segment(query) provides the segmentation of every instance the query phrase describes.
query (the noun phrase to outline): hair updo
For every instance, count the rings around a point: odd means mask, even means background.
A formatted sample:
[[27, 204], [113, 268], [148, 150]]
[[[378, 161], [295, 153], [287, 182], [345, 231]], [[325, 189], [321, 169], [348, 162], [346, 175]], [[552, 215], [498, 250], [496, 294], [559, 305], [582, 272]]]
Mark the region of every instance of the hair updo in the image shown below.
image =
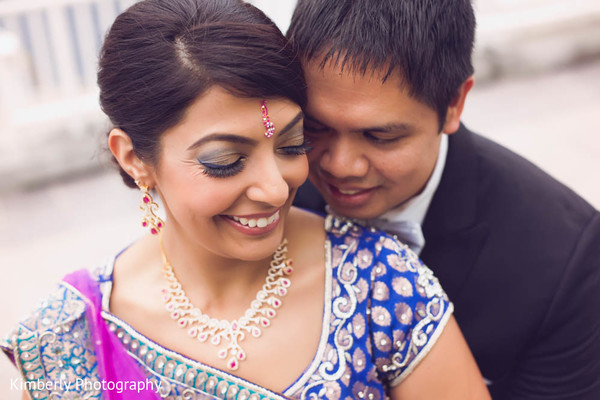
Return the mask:
[[[181, 121], [187, 108], [213, 85], [221, 86], [236, 96], [262, 98], [286, 98], [304, 107], [306, 101], [305, 84], [300, 62], [287, 40], [272, 21], [255, 7], [240, 0], [145, 0], [135, 4], [118, 16], [107, 34], [100, 54], [98, 80], [101, 107], [116, 128], [122, 129], [131, 138], [135, 154], [146, 163], [156, 164], [160, 150], [160, 135]], [[120, 173], [128, 187], [136, 187], [132, 178], [121, 168]]]

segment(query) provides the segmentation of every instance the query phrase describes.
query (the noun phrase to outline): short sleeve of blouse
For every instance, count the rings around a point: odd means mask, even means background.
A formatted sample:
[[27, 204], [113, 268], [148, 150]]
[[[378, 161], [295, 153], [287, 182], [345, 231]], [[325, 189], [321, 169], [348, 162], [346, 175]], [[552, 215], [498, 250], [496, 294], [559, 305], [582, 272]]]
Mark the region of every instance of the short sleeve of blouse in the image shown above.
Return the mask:
[[391, 387], [400, 384], [428, 353], [439, 337], [452, 313], [453, 306], [434, 275], [408, 247], [388, 235], [380, 237], [375, 244], [375, 258], [372, 272], [371, 327], [372, 350], [381, 379]]
[[0, 348], [13, 364], [15, 363], [14, 356], [14, 351], [13, 346], [9, 340], [7, 339], [0, 339]]
[[8, 334], [5, 338], [0, 339], [0, 349], [10, 360], [14, 364], [20, 369], [27, 366], [34, 367], [41, 358], [35, 357], [35, 353], [41, 343], [39, 339], [40, 335], [50, 330], [55, 326], [72, 322], [79, 318], [85, 312], [85, 303], [82, 301], [71, 301], [77, 297], [72, 291], [68, 290], [62, 284], [57, 286], [53, 292], [42, 300], [36, 309], [19, 322]]

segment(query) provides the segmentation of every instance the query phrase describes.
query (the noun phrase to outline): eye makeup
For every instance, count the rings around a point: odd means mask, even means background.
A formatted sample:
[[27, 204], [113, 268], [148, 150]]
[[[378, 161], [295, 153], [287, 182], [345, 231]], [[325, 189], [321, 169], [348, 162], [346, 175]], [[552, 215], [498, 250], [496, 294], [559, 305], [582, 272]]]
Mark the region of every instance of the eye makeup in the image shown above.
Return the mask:
[[203, 164], [204, 169], [203, 172], [205, 175], [216, 178], [223, 178], [230, 177], [236, 175], [242, 171], [244, 166], [243, 159], [241, 158], [234, 163], [225, 166], [219, 165]]
[[[202, 173], [210, 177], [217, 178], [225, 178], [234, 176], [243, 171], [247, 160], [252, 154], [257, 145], [258, 141], [241, 136], [229, 134], [212, 135], [201, 139], [187, 149], [192, 149], [202, 147], [208, 143], [220, 142], [224, 145], [216, 144], [211, 144], [212, 150], [206, 149], [205, 152], [196, 158], [199, 165], [202, 169]], [[302, 125], [302, 113], [299, 113], [293, 120], [288, 123], [274, 139], [276, 140], [274, 150], [276, 154], [284, 156], [298, 156], [305, 155], [310, 149], [309, 145], [304, 136]]]
[[203, 173], [208, 176], [217, 178], [221, 178], [233, 176], [242, 171], [246, 160], [246, 156], [236, 153], [230, 153], [220, 154], [217, 152], [209, 154], [199, 157], [197, 161], [203, 168]]
[[309, 141], [305, 137], [301, 129], [300, 129], [291, 137], [284, 142], [281, 146], [278, 146], [276, 151], [280, 154], [294, 156], [303, 155], [310, 151]]

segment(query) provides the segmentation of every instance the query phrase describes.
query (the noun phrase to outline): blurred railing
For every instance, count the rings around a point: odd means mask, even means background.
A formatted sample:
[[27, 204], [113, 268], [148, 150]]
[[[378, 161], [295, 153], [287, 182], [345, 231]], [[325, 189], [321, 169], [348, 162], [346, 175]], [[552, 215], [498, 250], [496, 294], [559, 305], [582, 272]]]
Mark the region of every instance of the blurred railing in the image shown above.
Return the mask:
[[133, 2], [132, 0], [120, 0], [116, 1], [98, 0], [4, 0], [0, 2], [0, 26], [18, 36], [23, 50], [28, 55], [30, 79], [28, 87], [31, 93], [29, 101], [58, 95], [70, 95], [95, 86], [96, 58], [103, 35], [118, 13]]
[[[12, 181], [27, 181], [34, 178], [42, 178], [91, 164], [97, 143], [88, 139], [105, 123], [98, 106], [96, 82], [97, 57], [104, 34], [118, 14], [136, 0], [0, 0], [0, 180], [3, 186], [9, 186]], [[80, 144], [86, 141], [92, 144], [82, 148]]]

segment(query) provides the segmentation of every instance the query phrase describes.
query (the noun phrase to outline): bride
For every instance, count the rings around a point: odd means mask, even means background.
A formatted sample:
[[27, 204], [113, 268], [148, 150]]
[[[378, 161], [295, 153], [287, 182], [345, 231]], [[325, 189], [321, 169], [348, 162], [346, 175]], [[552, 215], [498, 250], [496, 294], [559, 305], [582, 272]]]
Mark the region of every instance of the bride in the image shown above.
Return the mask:
[[141, 222], [150, 232], [115, 256], [113, 261], [91, 273], [83, 270], [70, 274], [32, 315], [17, 326], [1, 346], [24, 376], [30, 398], [149, 399], [167, 398], [298, 399], [489, 399], [483, 380], [452, 315], [452, 306], [435, 277], [406, 246], [386, 234], [333, 215], [323, 217], [291, 206], [294, 195], [309, 173], [305, 153], [311, 149], [303, 134], [304, 80], [299, 60], [275, 25], [253, 6], [234, 0], [143, 0], [121, 14], [110, 29], [102, 49], [98, 78], [101, 106], [114, 125], [107, 140], [126, 184], [140, 191]]

